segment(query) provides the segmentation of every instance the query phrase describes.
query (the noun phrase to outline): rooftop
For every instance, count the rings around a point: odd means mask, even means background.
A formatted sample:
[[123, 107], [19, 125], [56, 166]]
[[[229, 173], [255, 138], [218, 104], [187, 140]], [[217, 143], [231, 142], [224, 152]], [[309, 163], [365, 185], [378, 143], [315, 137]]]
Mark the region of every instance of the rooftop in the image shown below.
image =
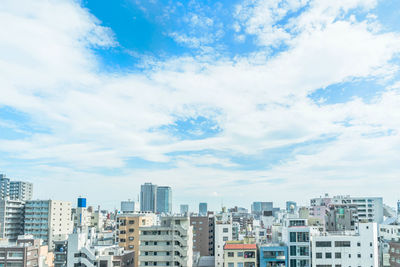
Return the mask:
[[256, 249], [257, 247], [257, 245], [255, 244], [225, 244], [224, 249], [227, 250], [237, 250], [252, 249]]

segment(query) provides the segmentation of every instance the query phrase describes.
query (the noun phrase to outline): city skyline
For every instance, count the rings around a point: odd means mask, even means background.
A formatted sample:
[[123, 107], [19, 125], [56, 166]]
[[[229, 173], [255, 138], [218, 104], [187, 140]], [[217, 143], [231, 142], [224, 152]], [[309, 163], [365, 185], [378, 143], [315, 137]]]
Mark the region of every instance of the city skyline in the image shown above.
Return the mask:
[[218, 210], [222, 206], [250, 206], [253, 201], [271, 201], [283, 208], [287, 199], [298, 203], [324, 194], [384, 197], [384, 203], [394, 207], [400, 196], [398, 192], [400, 169], [400, 78], [400, 25], [397, 1], [356, 0], [352, 1], [235, 1], [176, 2], [164, 1], [101, 1], [97, 0], [19, 1], [5, 0], [2, 4], [0, 20], [4, 34], [0, 38], [0, 82], [0, 173], [35, 185], [34, 199], [58, 199], [72, 202], [81, 195], [108, 209], [118, 207], [121, 200], [137, 200], [141, 185], [146, 182], [170, 186], [173, 191], [173, 211], [179, 211], [179, 204], [188, 204], [191, 210], [197, 209], [199, 202], [207, 202], [209, 210]]

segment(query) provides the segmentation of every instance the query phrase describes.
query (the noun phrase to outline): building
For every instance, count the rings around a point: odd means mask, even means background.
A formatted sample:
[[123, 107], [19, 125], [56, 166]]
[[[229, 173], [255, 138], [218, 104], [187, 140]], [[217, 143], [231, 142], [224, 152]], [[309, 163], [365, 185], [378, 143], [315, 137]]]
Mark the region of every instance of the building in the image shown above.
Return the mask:
[[40, 266], [47, 267], [53, 266], [53, 254], [48, 252], [48, 247], [41, 244], [41, 240], [35, 239], [31, 236], [20, 235], [16, 241], [4, 243], [0, 243], [0, 266], [6, 266], [10, 267], [15, 266], [23, 267], [34, 266]]
[[398, 242], [390, 242], [389, 245], [389, 253], [390, 257], [389, 258], [389, 262], [391, 267], [400, 267], [400, 243]]
[[121, 204], [121, 212], [124, 213], [134, 213], [136, 210], [136, 203], [133, 201], [129, 200], [127, 201], [122, 201]]
[[140, 233], [140, 227], [148, 226], [152, 226], [155, 222], [156, 218], [154, 214], [139, 213], [132, 214], [117, 214], [117, 241], [120, 247], [122, 247], [128, 251], [134, 251], [136, 256], [135, 259], [135, 266], [138, 266], [139, 245]]
[[224, 246], [224, 267], [257, 267], [257, 244], [253, 243], [248, 244], [243, 241], [228, 241]]
[[287, 201], [286, 204], [286, 212], [291, 213], [289, 214], [294, 214], [297, 210], [297, 203], [293, 201]]
[[357, 205], [353, 204], [329, 204], [326, 210], [325, 221], [325, 227], [326, 231], [331, 232], [344, 231], [348, 231], [355, 230], [355, 225], [358, 220]]
[[325, 266], [354, 266], [373, 267], [378, 266], [379, 259], [377, 225], [376, 223], [359, 223], [355, 231], [334, 233], [326, 233], [313, 234], [311, 238], [312, 250], [312, 267]]
[[60, 241], [54, 241], [54, 252], [53, 250], [54, 255], [54, 259], [53, 264], [54, 262], [54, 267], [67, 267], [67, 256], [68, 244], [68, 240], [62, 240]]
[[153, 226], [140, 227], [140, 239], [139, 266], [171, 266], [192, 267], [193, 255], [193, 251], [192, 246], [193, 242], [192, 237], [192, 228], [188, 217], [184, 216], [166, 216], [161, 218], [161, 224]]
[[233, 230], [232, 223], [233, 225], [232, 217], [231, 213], [227, 213], [223, 211], [223, 213], [215, 214], [214, 219], [214, 249], [215, 263], [215, 267], [223, 267], [224, 260], [223, 255], [224, 257], [224, 246], [227, 241], [233, 241]]
[[0, 200], [0, 238], [8, 239], [11, 241], [17, 240], [18, 236], [24, 234], [24, 202], [17, 200]]
[[288, 267], [288, 248], [285, 246], [271, 244], [269, 245], [262, 245], [259, 249], [259, 267]]
[[79, 197], [77, 200], [77, 206], [76, 210], [74, 210], [73, 214], [74, 228], [83, 227], [89, 227], [91, 223], [91, 214], [88, 209], [87, 207], [87, 203], [86, 198]]
[[310, 213], [312, 216], [316, 216], [317, 211], [315, 210], [319, 207], [321, 209], [321, 213], [325, 214], [325, 209], [320, 207], [328, 207], [328, 204], [352, 204], [356, 205], [357, 209], [358, 218], [358, 222], [373, 222], [382, 223], [383, 219], [383, 199], [380, 197], [352, 197], [348, 195], [344, 196], [335, 196], [331, 198], [326, 194], [325, 197], [311, 199], [312, 212]]
[[16, 181], [11, 181], [10, 183], [9, 196], [11, 200], [19, 200], [24, 201], [31, 200], [33, 197], [33, 184], [28, 182]]
[[202, 203], [199, 203], [199, 214], [200, 216], [204, 216], [207, 215], [208, 209], [208, 204], [204, 202], [200, 202]]
[[68, 236], [67, 247], [67, 266], [106, 267], [120, 266], [123, 267], [134, 267], [134, 251], [125, 251], [124, 248], [114, 244], [108, 245], [98, 243], [98, 237], [95, 231], [90, 230], [81, 232], [79, 231]]
[[58, 240], [65, 240], [68, 234], [72, 233], [73, 229], [73, 223], [71, 219], [71, 203], [66, 201], [44, 200], [31, 200], [26, 202], [25, 207], [25, 211], [24, 230], [25, 234], [31, 235], [36, 239], [42, 239], [45, 244], [52, 248], [54, 247], [53, 241]]
[[251, 206], [251, 213], [257, 216], [273, 216], [273, 202], [253, 202]]
[[156, 205], [156, 209], [157, 213], [161, 213], [170, 214], [172, 211], [172, 191], [171, 187], [167, 186], [158, 186], [157, 188]]
[[152, 183], [146, 183], [143, 185], [141, 185], [140, 200], [140, 211], [145, 212], [156, 212], [157, 196], [157, 185], [153, 185]]
[[201, 256], [212, 256], [214, 248], [214, 218], [211, 216], [202, 216], [192, 215], [190, 218], [190, 223], [193, 228], [193, 252], [199, 252]]
[[28, 182], [16, 181], [12, 181], [3, 174], [0, 174], [0, 200], [7, 200], [7, 199], [24, 201], [29, 200], [31, 200], [33, 196], [33, 184]]
[[289, 267], [311, 267], [310, 235], [313, 231], [307, 224], [307, 219], [294, 218], [292, 219], [287, 219], [285, 222], [285, 228], [282, 234], [282, 240], [286, 243], [288, 247], [289, 259]]
[[185, 215], [183, 214], [188, 214], [189, 212], [189, 205], [185, 204], [181, 204], [180, 207], [180, 214]]

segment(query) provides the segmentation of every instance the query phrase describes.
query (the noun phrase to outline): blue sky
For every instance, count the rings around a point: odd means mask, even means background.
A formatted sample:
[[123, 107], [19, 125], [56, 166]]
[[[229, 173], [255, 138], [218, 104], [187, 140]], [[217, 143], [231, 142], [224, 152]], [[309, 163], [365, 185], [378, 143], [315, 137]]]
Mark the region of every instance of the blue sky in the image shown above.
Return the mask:
[[174, 209], [187, 202], [194, 211], [199, 202], [207, 201], [212, 209], [220, 209], [221, 203], [249, 207], [252, 201], [274, 201], [283, 208], [285, 200], [295, 200], [306, 205], [309, 198], [323, 193], [383, 196], [386, 203], [393, 205], [398, 196], [395, 185], [399, 185], [400, 107], [399, 53], [400, 49], [400, 9], [396, 0], [362, 0], [324, 1], [315, 0], [193, 1], [87, 0], [23, 1], [19, 3], [9, 0], [0, 9], [3, 34], [0, 41], [0, 171], [12, 178], [35, 182], [35, 197], [73, 200], [80, 195], [87, 196], [89, 203], [109, 208], [118, 207], [120, 199], [136, 199], [141, 184], [148, 181], [173, 187]]

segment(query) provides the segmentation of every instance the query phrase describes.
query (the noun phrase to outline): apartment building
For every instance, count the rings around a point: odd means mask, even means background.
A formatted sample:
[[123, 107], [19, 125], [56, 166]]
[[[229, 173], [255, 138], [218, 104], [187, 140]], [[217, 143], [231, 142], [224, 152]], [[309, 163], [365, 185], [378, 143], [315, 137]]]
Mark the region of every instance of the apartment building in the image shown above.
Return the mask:
[[53, 254], [48, 252], [48, 247], [41, 244], [41, 240], [35, 239], [31, 236], [26, 235], [22, 235], [14, 242], [0, 243], [0, 266], [11, 266], [19, 267], [38, 266], [43, 267], [52, 266], [53, 258]]
[[355, 230], [355, 225], [358, 221], [358, 210], [356, 204], [329, 204], [326, 210], [325, 219], [325, 228], [327, 232], [348, 231]]
[[[313, 210], [312, 214], [315, 214], [318, 207], [328, 207], [329, 204], [351, 204], [356, 205], [357, 209], [358, 219], [359, 222], [373, 222], [382, 223], [383, 219], [383, 199], [380, 197], [352, 197], [348, 195], [344, 196], [343, 195], [335, 196], [331, 198], [327, 195], [323, 197], [311, 199], [311, 205]], [[321, 208], [321, 212], [325, 213], [324, 208]]]
[[294, 218], [290, 218], [285, 221], [284, 229], [282, 233], [283, 242], [287, 243], [289, 255], [289, 267], [311, 267], [310, 236], [311, 234], [318, 231], [314, 228], [307, 225], [307, 219]]
[[349, 231], [334, 233], [314, 233], [311, 238], [312, 250], [312, 267], [325, 266], [351, 266], [374, 267], [379, 266], [378, 240], [377, 225], [376, 223], [359, 223], [356, 227], [356, 231]]
[[68, 234], [72, 233], [73, 229], [73, 223], [71, 219], [71, 203], [66, 201], [46, 200], [31, 200], [26, 202], [25, 209], [24, 232], [31, 235], [36, 239], [42, 239], [45, 244], [49, 245], [50, 249], [54, 247], [53, 241], [58, 240], [65, 240]]
[[193, 255], [192, 240], [193, 233], [189, 218], [185, 216], [166, 216], [161, 218], [160, 225], [148, 226], [140, 227], [140, 239], [139, 266], [169, 266], [192, 267]]
[[254, 243], [246, 243], [243, 241], [228, 241], [224, 246], [224, 267], [257, 267], [257, 245]]
[[156, 217], [154, 214], [144, 213], [134, 213], [130, 214], [126, 213], [127, 214], [117, 214], [117, 241], [120, 247], [122, 247], [126, 250], [133, 251], [135, 252], [135, 266], [138, 266], [139, 244], [140, 231], [140, 227], [148, 226], [152, 226], [156, 221]]
[[223, 213], [215, 214], [214, 219], [214, 251], [215, 263], [215, 267], [223, 267], [224, 259], [224, 246], [227, 241], [233, 241], [233, 226], [232, 215], [223, 211]]
[[4, 174], [0, 174], [0, 200], [8, 200], [6, 199], [14, 200], [18, 200], [22, 201], [31, 200], [33, 196], [33, 184], [28, 182], [17, 181], [13, 181], [5, 176]]
[[24, 234], [24, 202], [17, 200], [0, 200], [0, 238], [8, 239], [11, 241], [17, 240], [18, 236]]
[[391, 267], [400, 267], [400, 243], [398, 242], [390, 242], [389, 245], [389, 263]]
[[67, 243], [67, 266], [106, 267], [112, 267], [116, 266], [123, 267], [134, 267], [134, 251], [125, 251], [124, 248], [114, 244], [109, 245], [99, 244], [96, 232], [92, 228], [91, 230], [79, 232], [79, 230], [75, 233], [69, 235]]
[[269, 245], [264, 245], [260, 246], [259, 251], [259, 263], [260, 267], [288, 267], [288, 249], [286, 246], [282, 246], [278, 244], [267, 244]]
[[193, 228], [193, 252], [199, 252], [201, 256], [212, 256], [214, 248], [214, 219], [212, 215], [206, 216], [192, 215], [190, 218], [190, 223]]

